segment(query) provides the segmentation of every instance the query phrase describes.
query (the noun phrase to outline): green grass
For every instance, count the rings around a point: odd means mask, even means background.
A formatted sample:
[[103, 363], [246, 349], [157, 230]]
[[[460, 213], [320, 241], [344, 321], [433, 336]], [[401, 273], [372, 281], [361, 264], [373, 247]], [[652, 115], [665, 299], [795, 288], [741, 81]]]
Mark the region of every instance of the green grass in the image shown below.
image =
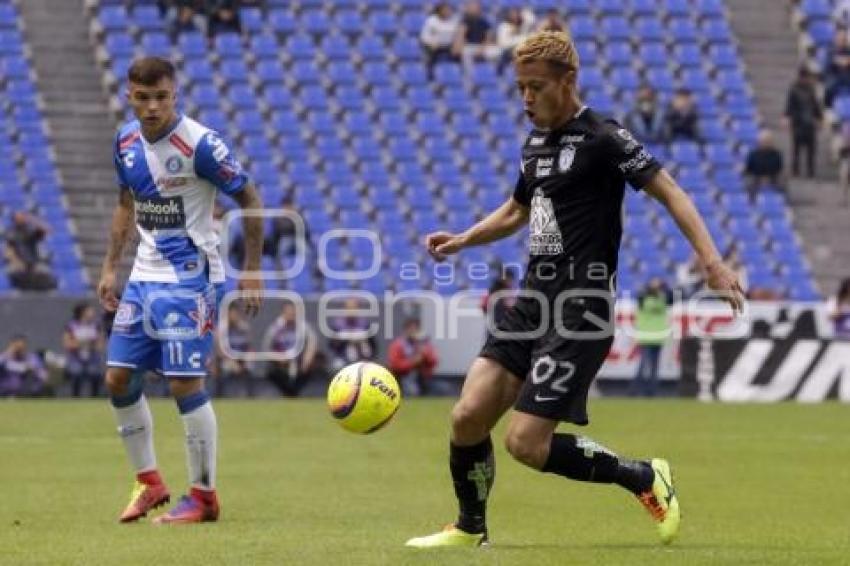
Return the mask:
[[[703, 405], [691, 402], [596, 401], [592, 408], [593, 424], [584, 432], [612, 448], [633, 455], [665, 455], [673, 462], [685, 515], [680, 540], [669, 549], [657, 545], [653, 525], [638, 503], [616, 487], [581, 484], [527, 470], [510, 459], [501, 447], [501, 427], [497, 432], [497, 480], [490, 507], [491, 548], [415, 551], [402, 547], [406, 538], [431, 532], [454, 518], [455, 505], [446, 463], [447, 417], [450, 401], [407, 401], [391, 426], [372, 436], [358, 437], [340, 430], [317, 401], [216, 401], [221, 431], [219, 481], [223, 513], [219, 524], [169, 528], [115, 523], [131, 485], [128, 466], [106, 402], [0, 402], [0, 564], [121, 564], [501, 564], [848, 564], [850, 548], [850, 424], [846, 407], [835, 405]], [[154, 402], [158, 456], [164, 476], [176, 493], [186, 486], [181, 425], [172, 402]]]

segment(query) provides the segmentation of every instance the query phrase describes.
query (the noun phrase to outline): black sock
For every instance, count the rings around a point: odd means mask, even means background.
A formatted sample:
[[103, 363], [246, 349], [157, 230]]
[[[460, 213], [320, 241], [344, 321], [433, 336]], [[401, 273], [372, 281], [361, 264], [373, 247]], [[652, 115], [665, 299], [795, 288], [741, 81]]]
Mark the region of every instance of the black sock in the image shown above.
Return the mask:
[[647, 462], [631, 460], [619, 457], [608, 449], [585, 437], [568, 434], [554, 434], [550, 446], [550, 452], [542, 471], [553, 473], [575, 480], [599, 483], [615, 483], [636, 494], [643, 493], [651, 488], [654, 478], [654, 472]]
[[488, 436], [485, 440], [476, 445], [464, 447], [450, 443], [450, 467], [456, 494], [459, 502], [460, 512], [456, 526], [462, 530], [471, 533], [481, 533], [486, 531], [486, 501], [494, 481], [495, 467], [491, 438]]

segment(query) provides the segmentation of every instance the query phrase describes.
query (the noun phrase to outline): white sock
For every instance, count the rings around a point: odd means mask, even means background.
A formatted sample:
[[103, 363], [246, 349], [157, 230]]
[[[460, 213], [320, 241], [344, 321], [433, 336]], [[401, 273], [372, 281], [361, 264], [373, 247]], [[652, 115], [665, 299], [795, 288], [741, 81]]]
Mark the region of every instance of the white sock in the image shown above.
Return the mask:
[[186, 436], [186, 444], [189, 479], [190, 486], [209, 491], [215, 489], [216, 463], [217, 424], [212, 404], [208, 401], [190, 412], [182, 414]]
[[156, 461], [153, 442], [153, 422], [149, 407], [144, 394], [132, 405], [122, 407], [113, 407], [114, 412], [118, 426], [118, 432], [121, 437], [132, 466], [139, 473], [156, 469]]

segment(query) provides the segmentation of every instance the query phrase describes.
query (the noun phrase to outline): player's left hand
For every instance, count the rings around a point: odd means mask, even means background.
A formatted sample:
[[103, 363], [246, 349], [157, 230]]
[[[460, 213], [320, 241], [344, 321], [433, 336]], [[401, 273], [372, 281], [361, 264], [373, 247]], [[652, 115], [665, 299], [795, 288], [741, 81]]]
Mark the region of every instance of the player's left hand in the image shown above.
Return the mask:
[[246, 315], [250, 317], [254, 317], [258, 314], [262, 300], [263, 282], [261, 279], [252, 277], [244, 277], [239, 281], [238, 288], [242, 293], [241, 297]]
[[720, 260], [705, 265], [706, 279], [706, 283], [709, 288], [718, 292], [723, 300], [729, 303], [735, 315], [742, 314], [745, 300], [744, 296], [744, 292], [738, 277], [734, 270]]

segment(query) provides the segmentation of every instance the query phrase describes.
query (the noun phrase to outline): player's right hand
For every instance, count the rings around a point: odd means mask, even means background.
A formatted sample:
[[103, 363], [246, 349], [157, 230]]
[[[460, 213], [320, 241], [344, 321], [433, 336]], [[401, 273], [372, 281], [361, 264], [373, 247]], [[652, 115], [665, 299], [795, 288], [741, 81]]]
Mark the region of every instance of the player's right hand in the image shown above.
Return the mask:
[[734, 314], [738, 315], [743, 313], [745, 301], [745, 295], [737, 274], [731, 267], [721, 261], [717, 261], [705, 266], [706, 278], [706, 283], [709, 288], [717, 292], [723, 300], [730, 304]]
[[462, 236], [442, 231], [427, 235], [425, 241], [426, 246], [430, 255], [437, 261], [443, 261], [449, 255], [459, 252], [464, 246]]
[[116, 276], [113, 271], [105, 271], [101, 274], [101, 278], [97, 286], [97, 294], [102, 307], [109, 312], [113, 312], [118, 308], [119, 300], [115, 291]]

